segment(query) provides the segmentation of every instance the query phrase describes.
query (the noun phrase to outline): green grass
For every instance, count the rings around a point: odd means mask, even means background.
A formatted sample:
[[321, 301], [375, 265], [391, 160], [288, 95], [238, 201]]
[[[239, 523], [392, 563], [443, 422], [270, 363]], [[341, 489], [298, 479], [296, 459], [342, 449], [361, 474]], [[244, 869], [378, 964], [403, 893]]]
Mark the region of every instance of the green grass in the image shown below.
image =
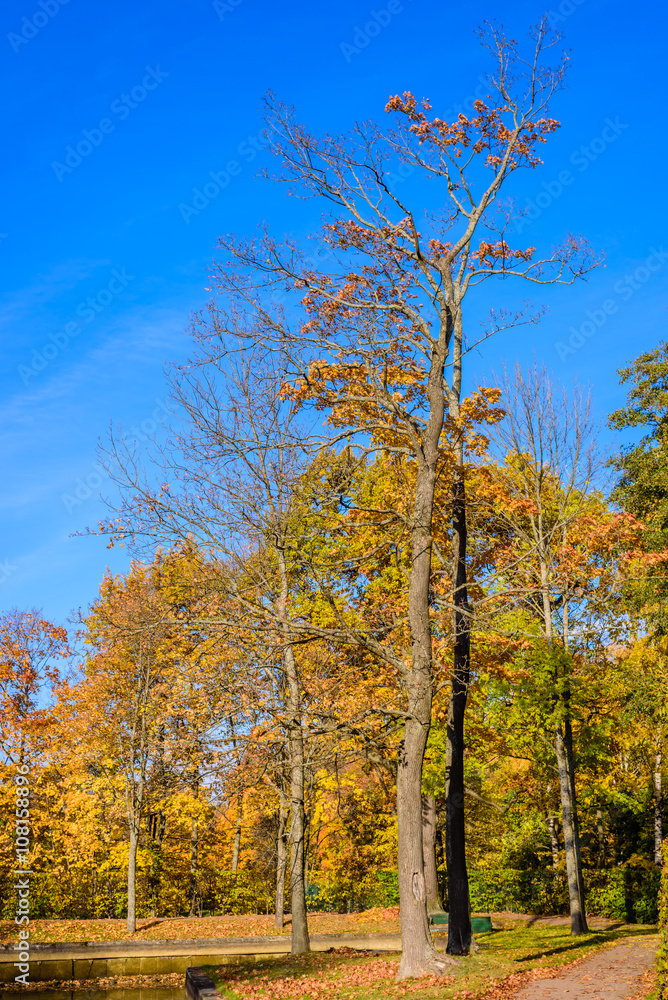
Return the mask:
[[528, 921], [504, 922], [503, 928], [477, 937], [481, 950], [467, 958], [459, 959], [446, 977], [394, 982], [399, 962], [399, 955], [355, 953], [346, 948], [333, 953], [312, 953], [306, 956], [288, 956], [259, 962], [254, 965], [245, 964], [211, 967], [209, 972], [224, 996], [233, 1000], [361, 1000], [387, 1000], [391, 998], [409, 996], [419, 1000], [449, 1000], [456, 997], [477, 998], [494, 989], [495, 998], [504, 995], [497, 987], [512, 976], [508, 986], [517, 989], [525, 977], [518, 974], [561, 967], [591, 954], [605, 945], [633, 938], [641, 939], [657, 935], [654, 926], [624, 925], [574, 938], [570, 934], [568, 927], [534, 924]]

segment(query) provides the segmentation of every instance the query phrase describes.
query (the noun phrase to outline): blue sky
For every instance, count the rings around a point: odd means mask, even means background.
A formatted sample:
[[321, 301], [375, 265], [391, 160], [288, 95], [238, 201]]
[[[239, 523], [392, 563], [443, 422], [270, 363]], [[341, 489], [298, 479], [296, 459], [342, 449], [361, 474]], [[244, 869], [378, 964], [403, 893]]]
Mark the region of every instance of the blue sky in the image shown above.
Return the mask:
[[[206, 301], [207, 270], [220, 233], [250, 234], [265, 220], [277, 234], [304, 235], [320, 223], [320, 206], [289, 201], [284, 189], [258, 177], [267, 153], [257, 150], [262, 96], [270, 87], [315, 130], [342, 130], [356, 119], [380, 116], [388, 95], [408, 89], [431, 98], [437, 113], [456, 112], [472, 97], [487, 64], [473, 31], [482, 20], [498, 17], [517, 38], [546, 10], [542, 3], [482, 0], [456, 5], [436, 0], [346, 0], [312, 3], [259, 0], [119, 0], [113, 5], [56, 0], [5, 0], [0, 37], [5, 147], [0, 225], [2, 364], [2, 538], [0, 542], [0, 604], [39, 608], [58, 623], [93, 599], [106, 565], [122, 570], [127, 556], [97, 538], [71, 537], [105, 513], [99, 498], [106, 485], [97, 466], [96, 446], [112, 423], [141, 439], [157, 424], [164, 407], [163, 365], [186, 356], [188, 316]], [[663, 179], [666, 158], [665, 5], [652, 0], [635, 11], [617, 0], [558, 0], [550, 9], [573, 53], [567, 87], [551, 109], [563, 126], [545, 149], [544, 167], [518, 178], [513, 194], [535, 207], [518, 243], [550, 245], [569, 231], [580, 232], [607, 254], [607, 263], [588, 283], [535, 298], [550, 308], [542, 323], [492, 340], [472, 360], [471, 379], [504, 360], [526, 362], [534, 352], [563, 378], [589, 382], [601, 417], [624, 400], [615, 369], [666, 336], [668, 257]], [[193, 199], [232, 160], [238, 164], [223, 187], [207, 201]]]

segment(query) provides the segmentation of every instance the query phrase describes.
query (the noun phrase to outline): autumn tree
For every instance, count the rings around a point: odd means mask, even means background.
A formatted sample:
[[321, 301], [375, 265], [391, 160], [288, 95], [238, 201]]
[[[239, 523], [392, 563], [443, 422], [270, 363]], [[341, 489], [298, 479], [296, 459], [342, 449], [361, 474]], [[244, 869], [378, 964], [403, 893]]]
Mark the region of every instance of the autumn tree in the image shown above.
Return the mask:
[[[314, 238], [312, 257], [291, 241], [280, 243], [267, 234], [256, 241], [223, 239], [213, 281], [227, 302], [250, 314], [251, 339], [278, 354], [295, 397], [331, 415], [329, 445], [345, 438], [360, 448], [408, 455], [416, 468], [410, 515], [410, 653], [405, 688], [409, 692], [398, 778], [399, 853], [403, 945], [400, 977], [424, 974], [442, 968], [430, 939], [425, 903], [421, 821], [421, 766], [430, 724], [434, 662], [429, 612], [431, 577], [434, 493], [439, 474], [441, 439], [446, 434], [458, 474], [453, 479], [450, 515], [453, 539], [451, 603], [455, 635], [451, 674], [450, 773], [447, 812], [448, 883], [450, 912], [448, 951], [466, 954], [471, 940], [463, 808], [463, 729], [470, 668], [471, 610], [467, 594], [467, 540], [464, 438], [461, 409], [466, 352], [477, 342], [465, 315], [464, 300], [488, 279], [513, 277], [536, 285], [573, 282], [595, 264], [583, 240], [572, 236], [546, 254], [508, 244], [513, 210], [499, 200], [514, 172], [539, 165], [538, 148], [560, 124], [547, 116], [549, 101], [563, 83], [564, 60], [549, 64], [549, 50], [557, 41], [544, 20], [532, 33], [533, 50], [526, 59], [498, 27], [485, 28], [481, 37], [495, 59], [487, 99], [475, 102], [475, 115], [446, 123], [409, 92], [389, 98], [386, 109], [395, 124], [386, 129], [372, 122], [357, 125], [347, 136], [315, 138], [289, 109], [269, 96], [267, 141], [283, 165], [277, 177], [302, 197], [318, 197], [332, 209], [332, 218]], [[434, 203], [410, 205], [417, 185], [393, 186], [390, 167], [397, 162], [434, 183]], [[526, 307], [514, 313], [495, 311], [482, 337], [536, 318]], [[273, 308], [270, 291], [285, 297], [286, 287], [301, 296], [301, 318], [289, 307]]]
[[645, 580], [635, 586], [628, 596], [634, 600], [636, 611], [647, 616], [653, 631], [665, 632], [666, 582], [665, 567], [660, 557], [668, 548], [668, 342], [663, 341], [654, 349], [642, 354], [626, 367], [619, 369], [620, 383], [630, 385], [626, 406], [617, 409], [609, 417], [609, 425], [616, 430], [643, 430], [645, 434], [637, 443], [626, 445], [611, 463], [619, 474], [612, 498], [620, 507], [636, 516], [646, 527], [643, 537], [643, 548], [657, 557]]
[[[172, 781], [186, 779], [192, 769], [193, 739], [216, 720], [214, 694], [191, 682], [190, 664], [200, 639], [182, 627], [186, 616], [183, 600], [183, 584], [175, 589], [173, 559], [167, 557], [148, 567], [135, 563], [127, 577], [106, 576], [98, 598], [85, 620], [83, 636], [87, 649], [84, 684], [72, 689], [72, 708], [85, 732], [81, 745], [113, 789], [122, 795], [125, 805], [129, 840], [127, 930], [136, 930], [136, 867], [141, 825], [149, 805], [154, 807], [156, 822], [161, 823], [161, 806]], [[177, 559], [176, 574], [187, 574], [188, 557]]]
[[491, 581], [485, 599], [498, 597], [506, 615], [508, 634], [522, 641], [536, 710], [552, 730], [561, 798], [561, 813], [567, 865], [572, 933], [579, 934], [587, 931], [576, 790], [573, 724], [577, 685], [589, 686], [582, 678], [582, 665], [594, 664], [605, 655], [605, 645], [629, 633], [622, 597], [641, 527], [632, 516], [611, 512], [601, 491], [603, 466], [598, 457], [588, 398], [578, 387], [569, 395], [544, 370], [534, 366], [526, 375], [518, 368], [500, 382], [507, 417], [493, 429], [491, 437], [501, 458], [498, 468], [490, 469], [490, 491], [499, 520], [506, 530], [508, 541], [499, 554], [495, 582]]
[[[314, 532], [309, 502], [300, 493], [299, 484], [307, 465], [304, 456], [309, 434], [307, 423], [298, 417], [296, 405], [281, 399], [281, 378], [260, 347], [245, 351], [238, 335], [222, 328], [216, 310], [209, 310], [194, 321], [195, 354], [190, 363], [172, 371], [171, 388], [177, 417], [172, 447], [151, 456], [161, 469], [160, 483], [121, 442], [112, 442], [107, 462], [125, 497], [120, 516], [102, 527], [114, 536], [131, 536], [135, 543], [196, 543], [218, 567], [208, 600], [199, 610], [202, 627], [237, 643], [251, 672], [241, 694], [245, 731], [237, 730], [235, 740], [246, 743], [255, 718], [272, 717], [274, 732], [282, 727], [290, 806], [289, 865], [293, 953], [309, 951], [305, 882], [305, 787], [304, 684], [295, 645], [304, 638], [292, 625], [302, 550]], [[271, 691], [261, 678], [265, 667], [276, 682]], [[259, 691], [261, 704], [253, 703], [252, 692]]]
[[45, 697], [59, 684], [63, 662], [71, 653], [66, 629], [48, 622], [37, 610], [25, 611], [14, 609], [0, 616], [0, 746], [6, 763], [23, 764], [49, 735], [49, 724], [52, 719], [51, 708], [45, 706]]

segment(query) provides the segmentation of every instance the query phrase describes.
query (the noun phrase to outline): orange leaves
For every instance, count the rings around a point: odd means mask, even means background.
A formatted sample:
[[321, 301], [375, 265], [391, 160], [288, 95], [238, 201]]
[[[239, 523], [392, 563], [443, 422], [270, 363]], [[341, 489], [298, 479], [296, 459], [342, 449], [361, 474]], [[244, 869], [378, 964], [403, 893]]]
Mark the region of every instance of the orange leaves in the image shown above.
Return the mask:
[[[487, 264], [493, 267], [495, 261], [500, 260], [502, 264], [514, 260], [518, 260], [530, 262], [537, 248], [529, 247], [525, 250], [510, 250], [512, 249], [502, 240], [494, 244], [484, 241], [481, 242], [478, 250], [472, 252], [471, 257], [478, 261], [479, 265]], [[473, 270], [476, 266], [471, 264], [470, 266]]]
[[29, 732], [36, 736], [51, 718], [50, 710], [38, 707], [38, 701], [44, 685], [57, 685], [60, 679], [58, 662], [70, 655], [66, 630], [45, 620], [36, 611], [22, 612], [14, 610], [0, 616], [0, 740], [6, 752], [21, 742], [24, 744]]
[[404, 997], [453, 982], [455, 976], [426, 976], [414, 981], [396, 983], [395, 978], [398, 968], [398, 961], [360, 956], [348, 948], [340, 948], [327, 955], [315, 955], [293, 958], [290, 963], [295, 969], [288, 974], [279, 976], [263, 975], [261, 968], [241, 974], [237, 971], [228, 974], [224, 968], [219, 970], [218, 977], [225, 986], [234, 990], [234, 994], [243, 1000], [264, 1000], [269, 997], [284, 1000], [328, 1000], [335, 996], [348, 996], [349, 992], [365, 989], [382, 990], [385, 997]]
[[[429, 119], [425, 112], [431, 110], [430, 102], [423, 100], [420, 106], [411, 92], [404, 92], [403, 97], [396, 95], [390, 98], [385, 107], [386, 112], [404, 115], [410, 123], [408, 130], [418, 141], [420, 145], [427, 143], [456, 159], [460, 158], [464, 150], [470, 149], [473, 154], [487, 153], [485, 165], [495, 170], [505, 163], [509, 170], [523, 164], [534, 167], [541, 162], [535, 153], [535, 145], [546, 142], [546, 136], [561, 126], [555, 119], [543, 118], [538, 120], [524, 119], [506, 104], [492, 108], [479, 99], [473, 102], [476, 114], [472, 119], [461, 113], [454, 122], [449, 123], [437, 118]], [[508, 116], [508, 124], [504, 119], [504, 115]]]

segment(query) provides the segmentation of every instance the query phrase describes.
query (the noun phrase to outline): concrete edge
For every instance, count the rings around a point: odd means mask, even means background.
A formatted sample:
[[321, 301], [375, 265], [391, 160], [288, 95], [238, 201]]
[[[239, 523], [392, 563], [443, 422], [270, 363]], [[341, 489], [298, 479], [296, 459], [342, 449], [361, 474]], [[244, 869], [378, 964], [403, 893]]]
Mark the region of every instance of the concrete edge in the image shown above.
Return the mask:
[[[284, 936], [214, 939], [178, 939], [154, 941], [74, 943], [30, 943], [31, 961], [82, 959], [90, 960], [135, 957], [174, 957], [186, 955], [236, 954], [240, 955], [261, 953], [278, 954], [290, 953], [291, 947], [291, 935]], [[325, 951], [329, 948], [345, 946], [360, 950], [398, 951], [401, 947], [399, 934], [366, 933], [368, 934], [311, 935], [311, 948], [315, 951]], [[0, 964], [15, 961], [15, 945], [0, 948]]]
[[197, 966], [186, 969], [185, 986], [186, 993], [191, 1000], [214, 1000], [221, 997], [221, 995], [215, 984], [202, 967]]

